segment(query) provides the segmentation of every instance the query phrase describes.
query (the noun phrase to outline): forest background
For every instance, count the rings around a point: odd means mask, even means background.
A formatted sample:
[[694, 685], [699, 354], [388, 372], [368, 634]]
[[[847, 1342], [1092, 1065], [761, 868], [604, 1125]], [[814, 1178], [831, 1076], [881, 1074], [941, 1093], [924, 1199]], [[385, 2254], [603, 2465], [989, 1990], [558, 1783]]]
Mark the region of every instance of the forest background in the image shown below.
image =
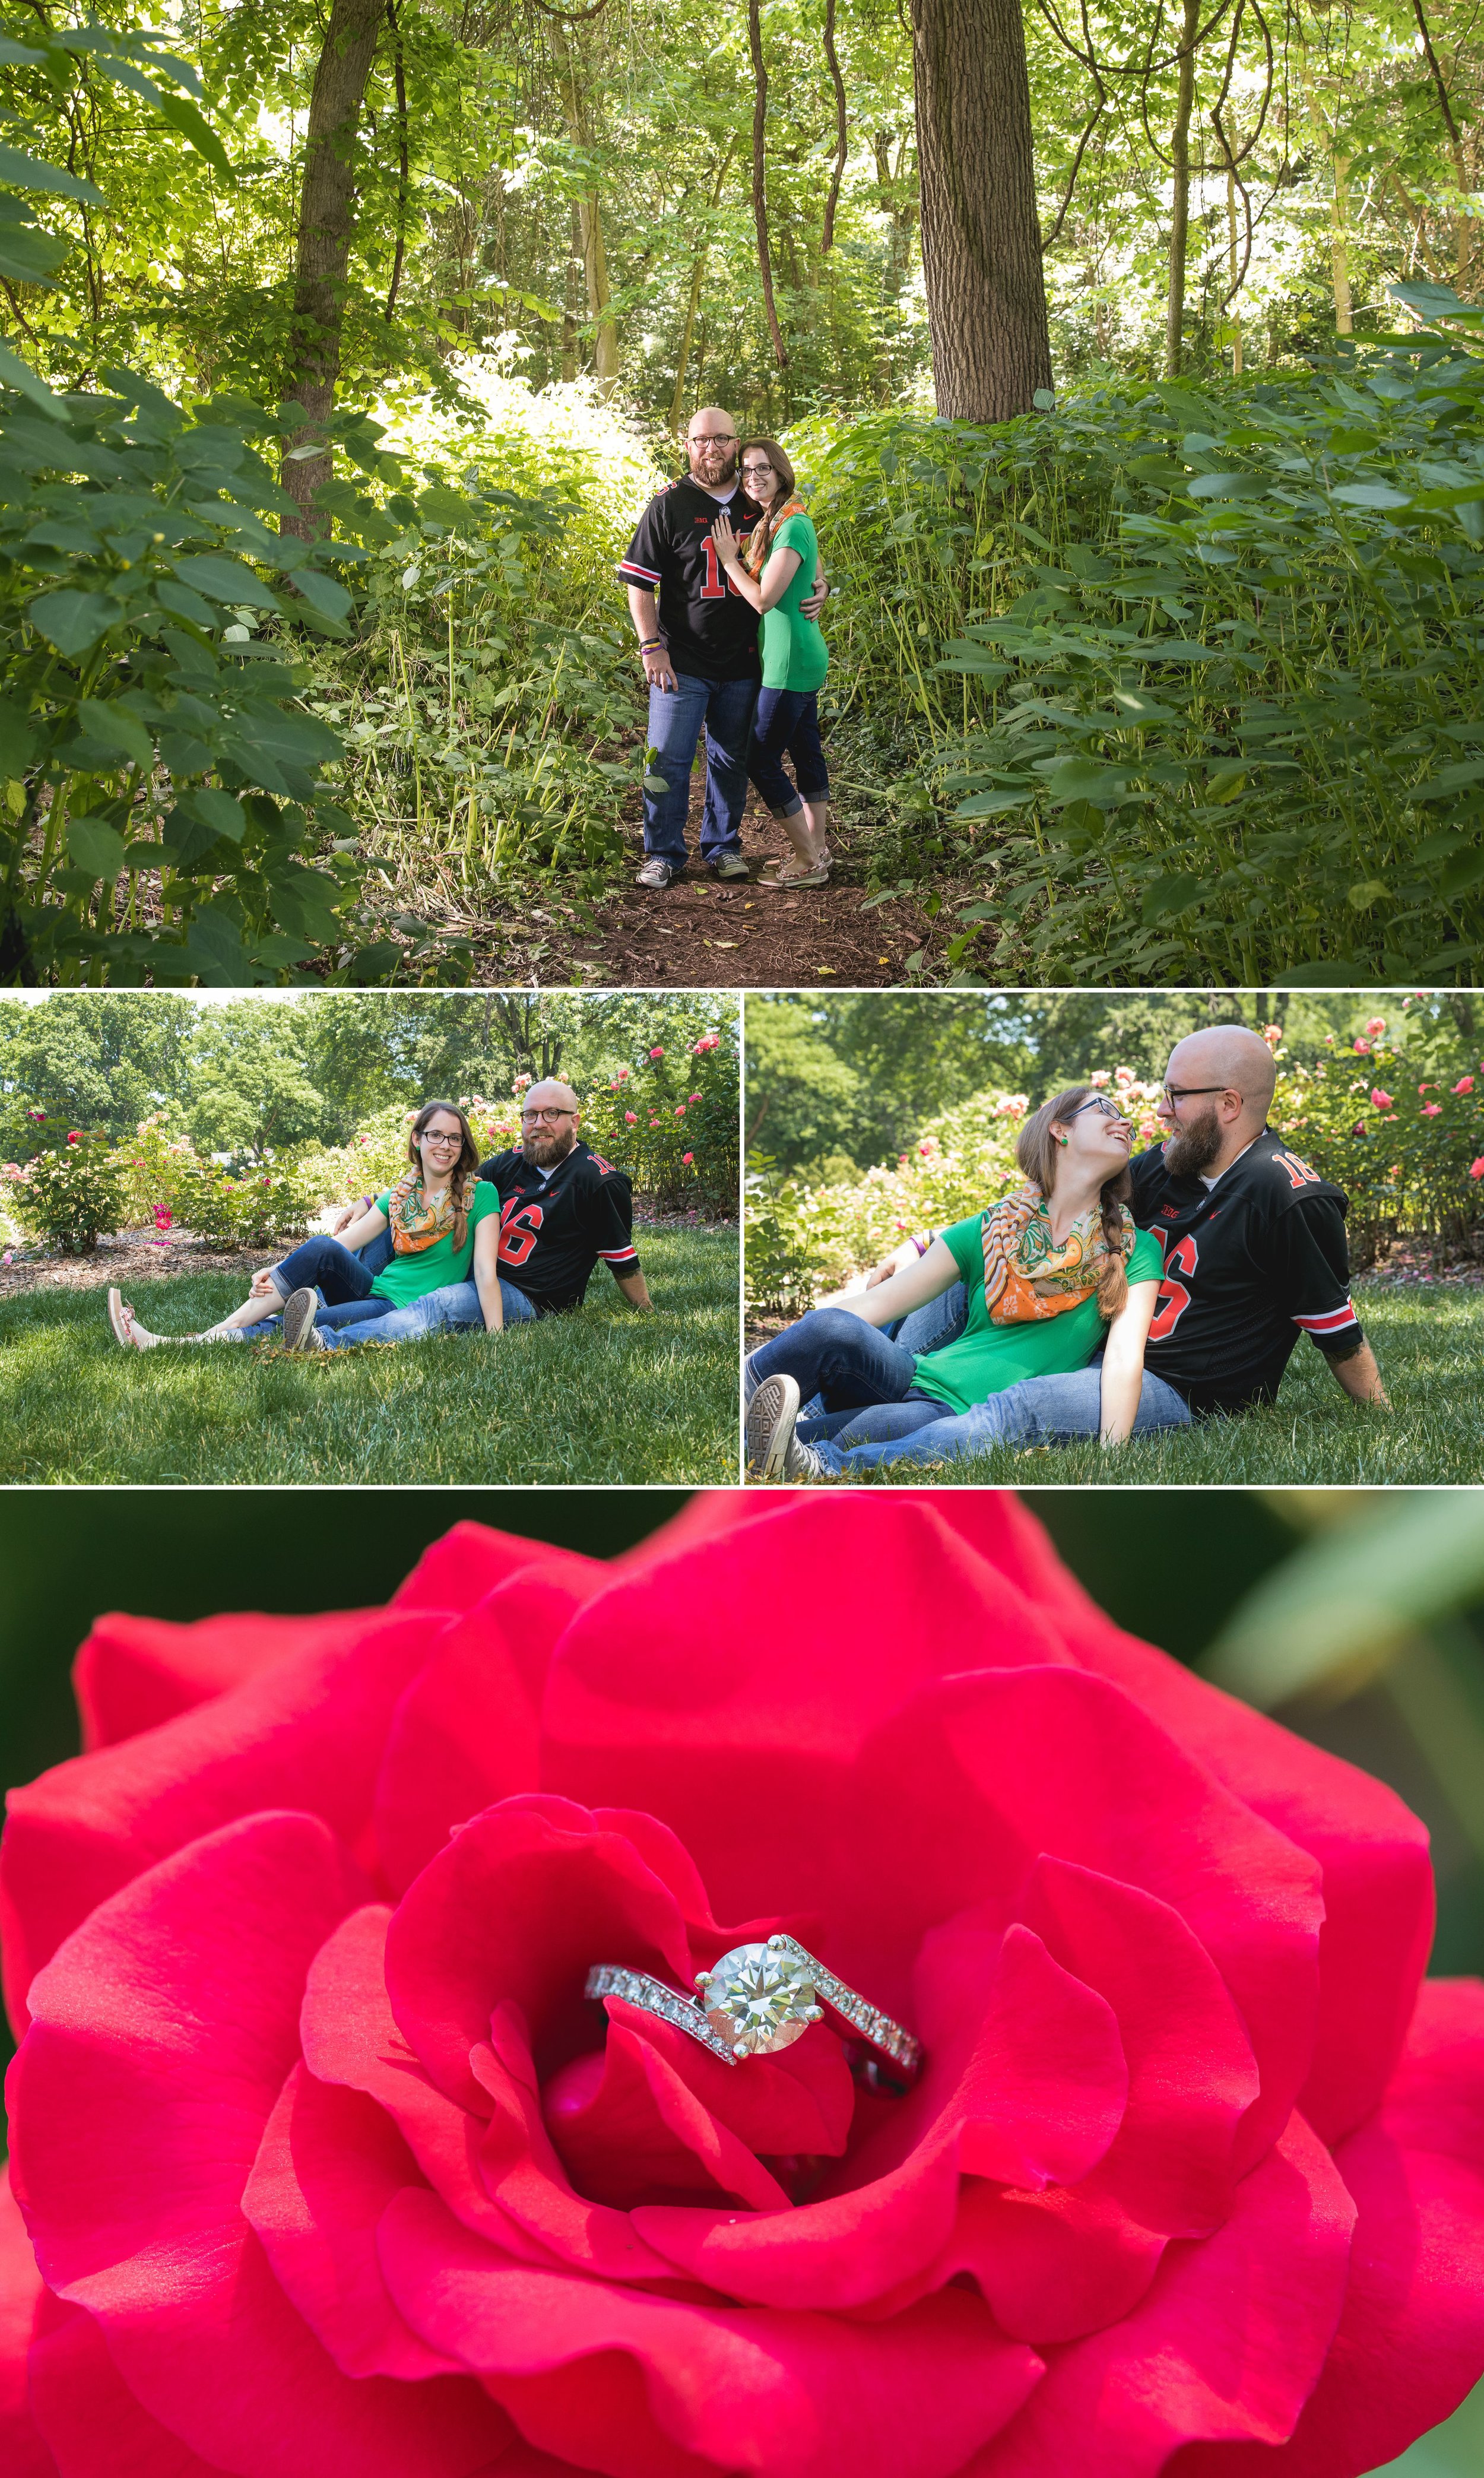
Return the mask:
[[0, 613], [7, 808], [0, 968], [13, 978], [467, 977], [494, 956], [537, 882], [591, 904], [614, 882], [645, 761], [632, 658], [608, 563], [699, 400], [787, 436], [815, 496], [838, 603], [831, 722], [855, 872], [883, 902], [913, 895], [937, 923], [916, 968], [970, 978], [1373, 977], [1400, 969], [1467, 977], [1484, 942], [1484, 762], [1472, 691], [1484, 602], [1484, 367], [1477, 355], [1482, 56], [1475, 0], [1383, 0], [1381, 7], [1146, 0], [1065, 13], [1043, 0], [752, 0], [722, 8], [383, 0], [187, 0], [163, 15], [10, 0], [0, 50], [0, 324], [4, 324]]

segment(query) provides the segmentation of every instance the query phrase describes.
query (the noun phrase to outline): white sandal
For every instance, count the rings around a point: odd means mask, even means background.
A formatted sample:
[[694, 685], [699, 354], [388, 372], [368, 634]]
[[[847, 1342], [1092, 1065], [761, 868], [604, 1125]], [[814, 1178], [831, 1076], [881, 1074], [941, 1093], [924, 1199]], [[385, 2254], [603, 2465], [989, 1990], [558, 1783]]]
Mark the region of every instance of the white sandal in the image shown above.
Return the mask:
[[792, 889], [822, 887], [829, 883], [833, 863], [833, 857], [827, 850], [817, 863], [804, 864], [795, 857], [792, 863], [780, 861], [773, 875], [759, 879], [760, 885]]
[[108, 1294], [108, 1313], [114, 1339], [124, 1346], [141, 1351], [158, 1345], [165, 1339], [140, 1325], [131, 1305], [123, 1302], [117, 1287], [111, 1287]]

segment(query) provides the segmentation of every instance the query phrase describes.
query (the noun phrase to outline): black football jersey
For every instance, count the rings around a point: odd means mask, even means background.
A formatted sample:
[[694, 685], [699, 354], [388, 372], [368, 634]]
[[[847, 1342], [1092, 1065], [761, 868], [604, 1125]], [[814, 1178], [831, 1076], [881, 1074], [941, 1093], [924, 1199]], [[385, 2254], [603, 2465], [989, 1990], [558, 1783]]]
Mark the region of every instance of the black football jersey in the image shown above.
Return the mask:
[[641, 1263], [632, 1240], [632, 1191], [630, 1177], [579, 1140], [547, 1179], [516, 1150], [507, 1150], [479, 1165], [478, 1176], [494, 1184], [502, 1201], [497, 1261], [500, 1277], [527, 1295], [541, 1316], [579, 1306], [599, 1257], [621, 1277], [637, 1272]]
[[717, 556], [710, 528], [725, 513], [740, 539], [745, 539], [759, 513], [739, 486], [727, 504], [684, 477], [658, 493], [646, 506], [618, 572], [623, 581], [657, 593], [660, 621], [674, 670], [714, 682], [760, 676], [759, 614], [731, 585]]
[[1232, 1411], [1271, 1400], [1301, 1330], [1327, 1355], [1346, 1357], [1364, 1338], [1349, 1295], [1344, 1192], [1321, 1178], [1270, 1128], [1208, 1190], [1197, 1176], [1176, 1177], [1166, 1168], [1162, 1145], [1132, 1159], [1133, 1219], [1161, 1240], [1165, 1273], [1145, 1354], [1145, 1365], [1181, 1394], [1195, 1412]]

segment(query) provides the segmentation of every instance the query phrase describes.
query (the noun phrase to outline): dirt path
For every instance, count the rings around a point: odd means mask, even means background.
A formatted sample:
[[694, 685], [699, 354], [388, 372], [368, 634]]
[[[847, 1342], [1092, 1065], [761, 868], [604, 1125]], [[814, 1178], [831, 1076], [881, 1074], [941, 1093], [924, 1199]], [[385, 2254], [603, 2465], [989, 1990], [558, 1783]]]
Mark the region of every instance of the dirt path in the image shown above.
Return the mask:
[[[718, 883], [701, 865], [696, 853], [704, 794], [704, 771], [698, 767], [692, 780], [688, 838], [693, 855], [683, 877], [660, 895], [625, 886], [595, 908], [593, 934], [573, 936], [551, 923], [538, 977], [549, 987], [575, 981], [617, 986], [734, 987], [895, 986], [907, 980], [906, 959], [928, 942], [929, 922], [914, 902], [898, 898], [865, 909], [865, 872], [847, 826], [837, 837], [837, 873], [824, 889], [776, 893], [756, 881], [764, 865], [784, 857], [788, 841], [752, 793], [742, 823], [743, 855], [753, 872], [752, 882]], [[635, 871], [643, 855], [638, 823], [629, 830]]]

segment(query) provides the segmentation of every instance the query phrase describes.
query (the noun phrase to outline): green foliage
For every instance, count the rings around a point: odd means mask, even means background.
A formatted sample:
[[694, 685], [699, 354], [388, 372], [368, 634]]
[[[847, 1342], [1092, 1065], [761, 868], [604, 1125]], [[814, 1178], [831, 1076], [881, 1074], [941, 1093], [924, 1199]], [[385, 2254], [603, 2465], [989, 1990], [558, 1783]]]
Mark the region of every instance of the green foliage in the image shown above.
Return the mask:
[[1427, 1237], [1457, 1253], [1484, 1253], [1484, 1061], [1453, 1062], [1440, 1074], [1416, 1077], [1418, 1060], [1383, 1038], [1362, 1036], [1347, 1050], [1340, 1044], [1310, 1067], [1287, 1063], [1279, 1050], [1280, 1074], [1271, 1117], [1306, 1161], [1347, 1192], [1350, 1201], [1347, 1223], [1353, 1262], [1365, 1267], [1400, 1232]]
[[689, 1046], [656, 1044], [638, 1052], [633, 1068], [619, 1067], [611, 1078], [597, 1082], [583, 1097], [582, 1135], [596, 1150], [630, 1172], [636, 1189], [662, 1206], [699, 1205], [734, 1215], [738, 1187], [738, 1064], [734, 1049], [712, 1030]]
[[1484, 762], [1475, 686], [1484, 627], [1484, 362], [1466, 343], [1484, 316], [1431, 298], [1450, 333], [1400, 341], [1325, 377], [1144, 392], [1093, 386], [1051, 412], [988, 431], [890, 416], [793, 435], [834, 575], [849, 589], [832, 632], [840, 723], [853, 778], [875, 784], [877, 874], [884, 889], [950, 872], [981, 877], [948, 946], [949, 966], [1009, 979], [1367, 981], [1401, 974], [1468, 979], [1484, 946]]
[[85, 1254], [95, 1246], [99, 1234], [117, 1226], [122, 1202], [122, 1178], [107, 1136], [95, 1130], [72, 1130], [58, 1149], [38, 1152], [21, 1168], [6, 1165], [5, 1191], [8, 1208], [22, 1229], [69, 1255]]
[[[278, 977], [350, 942], [355, 866], [332, 845], [344, 814], [331, 806], [326, 770], [340, 761], [340, 741], [298, 701], [304, 676], [290, 664], [257, 654], [239, 612], [291, 613], [294, 625], [342, 635], [351, 595], [329, 569], [361, 556], [353, 544], [302, 543], [264, 522], [289, 506], [252, 442], [281, 425], [245, 408], [216, 407], [193, 420], [153, 388], [118, 369], [105, 374], [113, 394], [54, 398], [46, 409], [13, 402], [0, 420], [0, 759], [9, 815], [0, 838], [0, 966], [9, 977], [237, 983]], [[261, 577], [264, 567], [287, 579], [275, 592]]]

